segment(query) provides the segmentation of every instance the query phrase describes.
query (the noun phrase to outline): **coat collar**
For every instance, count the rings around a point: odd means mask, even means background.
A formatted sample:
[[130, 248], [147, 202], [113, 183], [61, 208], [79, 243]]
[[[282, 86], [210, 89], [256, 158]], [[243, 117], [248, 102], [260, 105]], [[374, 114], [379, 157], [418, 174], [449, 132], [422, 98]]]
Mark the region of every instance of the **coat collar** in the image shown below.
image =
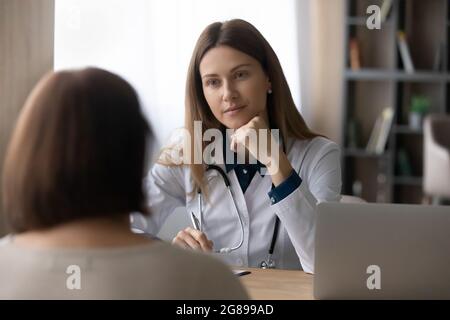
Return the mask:
[[[222, 134], [219, 139], [215, 139], [212, 143], [211, 148], [218, 152], [213, 158], [206, 159], [208, 164], [213, 164], [218, 166], [227, 173], [235, 169], [239, 166], [250, 166], [256, 169], [263, 177], [266, 173], [266, 168], [263, 164], [256, 160], [256, 164], [238, 164], [237, 157], [237, 153], [230, 150], [229, 146], [231, 139], [224, 129], [222, 130]], [[214, 177], [219, 173], [215, 170], [211, 170], [206, 172], [206, 177]], [[231, 158], [231, 162], [227, 163], [225, 161], [228, 157], [229, 161]], [[283, 143], [282, 137], [280, 137], [280, 143]]]

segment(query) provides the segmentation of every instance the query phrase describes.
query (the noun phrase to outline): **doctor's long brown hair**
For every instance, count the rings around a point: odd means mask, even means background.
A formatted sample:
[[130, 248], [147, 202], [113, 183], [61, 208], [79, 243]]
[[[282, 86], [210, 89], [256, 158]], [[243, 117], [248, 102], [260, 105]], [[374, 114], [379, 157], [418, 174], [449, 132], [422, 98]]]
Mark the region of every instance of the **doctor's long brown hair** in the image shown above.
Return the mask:
[[[271, 82], [272, 93], [267, 98], [267, 105], [268, 117], [272, 126], [280, 129], [280, 137], [285, 141], [290, 137], [302, 140], [313, 138], [320, 135], [313, 132], [309, 129], [296, 107], [279, 61], [271, 46], [258, 30], [251, 24], [243, 20], [236, 19], [228, 21], [212, 23], [202, 32], [196, 44], [190, 63], [187, 76], [185, 103], [185, 126], [191, 137], [191, 158], [194, 154], [194, 121], [202, 121], [202, 133], [211, 128], [225, 129], [223, 125], [215, 118], [204, 96], [199, 67], [201, 60], [210, 49], [220, 46], [228, 46], [244, 53], [256, 59], [261, 65]], [[195, 164], [192, 158], [189, 164], [194, 186], [192, 192], [200, 188], [204, 193], [205, 189], [203, 178], [205, 170], [205, 164]], [[159, 160], [163, 165], [168, 162]]]

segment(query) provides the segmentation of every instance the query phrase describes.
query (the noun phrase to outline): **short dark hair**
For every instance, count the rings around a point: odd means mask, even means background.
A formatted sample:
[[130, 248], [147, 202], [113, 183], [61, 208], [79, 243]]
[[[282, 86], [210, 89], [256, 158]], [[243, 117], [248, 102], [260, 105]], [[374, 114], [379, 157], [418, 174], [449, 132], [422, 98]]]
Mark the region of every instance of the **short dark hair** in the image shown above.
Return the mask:
[[152, 140], [152, 132], [142, 113], [138, 97], [135, 91], [129, 83], [113, 73], [96, 68], [88, 68], [83, 70], [51, 72], [42, 78], [30, 94], [21, 112], [7, 150], [3, 172], [2, 188], [4, 209], [9, 226], [16, 232], [46, 228], [77, 219], [139, 212], [146, 213], [146, 199], [143, 183], [147, 148]]

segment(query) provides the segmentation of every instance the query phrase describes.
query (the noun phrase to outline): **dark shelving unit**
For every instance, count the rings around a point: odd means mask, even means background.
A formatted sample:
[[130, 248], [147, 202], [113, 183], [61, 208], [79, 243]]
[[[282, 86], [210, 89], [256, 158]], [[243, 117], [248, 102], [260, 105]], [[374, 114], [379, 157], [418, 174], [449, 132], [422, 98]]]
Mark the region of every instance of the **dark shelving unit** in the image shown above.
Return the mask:
[[[359, 196], [370, 202], [419, 203], [423, 200], [422, 188], [423, 158], [423, 130], [410, 126], [409, 113], [413, 96], [425, 96], [430, 102], [430, 113], [450, 113], [450, 80], [448, 40], [450, 28], [450, 0], [393, 0], [388, 16], [381, 24], [381, 29], [370, 30], [366, 26], [367, 15], [366, 10], [369, 5], [383, 5], [384, 0], [346, 0], [344, 72], [343, 77], [343, 111], [342, 136], [343, 146], [342, 159], [343, 193]], [[365, 148], [377, 118], [384, 108], [389, 106], [394, 109], [394, 117], [384, 154], [369, 154]], [[400, 30], [404, 31], [415, 71], [411, 73], [405, 71], [397, 42], [397, 34]], [[361, 68], [354, 70], [350, 66], [350, 39], [357, 42]], [[349, 141], [349, 127], [358, 129], [358, 143]], [[440, 62], [436, 68], [437, 51], [440, 51]], [[409, 166], [405, 169], [405, 157]]]

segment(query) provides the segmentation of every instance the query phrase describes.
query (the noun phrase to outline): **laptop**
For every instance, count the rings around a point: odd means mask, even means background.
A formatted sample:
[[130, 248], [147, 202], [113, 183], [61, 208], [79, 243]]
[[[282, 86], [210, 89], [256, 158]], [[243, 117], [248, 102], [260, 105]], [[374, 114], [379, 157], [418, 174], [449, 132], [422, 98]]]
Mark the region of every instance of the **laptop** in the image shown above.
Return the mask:
[[450, 206], [433, 206], [394, 204], [345, 203], [320, 203], [317, 207], [317, 218], [315, 246], [314, 298], [319, 299], [450, 299]]

